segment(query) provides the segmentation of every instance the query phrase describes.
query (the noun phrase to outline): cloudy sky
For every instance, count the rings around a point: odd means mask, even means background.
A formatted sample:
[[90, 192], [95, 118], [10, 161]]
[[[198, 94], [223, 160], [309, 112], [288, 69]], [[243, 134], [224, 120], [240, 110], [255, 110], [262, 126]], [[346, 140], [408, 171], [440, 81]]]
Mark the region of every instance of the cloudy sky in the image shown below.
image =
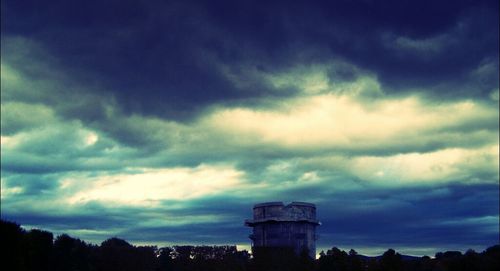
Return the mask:
[[499, 11], [498, 1], [368, 1], [48, 1], [1, 1], [1, 217], [29, 227], [36, 227], [98, 243], [114, 235], [135, 244], [235, 244], [248, 249], [250, 228], [243, 227], [243, 219], [251, 217], [253, 204], [268, 201], [304, 201], [316, 203], [320, 221], [318, 246], [320, 250], [335, 246], [375, 255], [391, 247], [406, 254], [430, 255], [443, 250], [483, 249], [499, 241]]

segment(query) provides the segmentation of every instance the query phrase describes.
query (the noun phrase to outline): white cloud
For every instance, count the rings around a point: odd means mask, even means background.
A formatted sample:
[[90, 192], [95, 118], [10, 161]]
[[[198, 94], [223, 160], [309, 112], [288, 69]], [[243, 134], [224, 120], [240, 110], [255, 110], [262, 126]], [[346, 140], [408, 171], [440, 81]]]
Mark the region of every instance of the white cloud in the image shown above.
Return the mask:
[[0, 143], [3, 149], [4, 146], [6, 146], [12, 142], [12, 136], [3, 136], [3, 134], [0, 138]]
[[[428, 104], [422, 99], [416, 96], [410, 96], [398, 99], [381, 99], [369, 104], [362, 103], [347, 95], [324, 94], [307, 97], [298, 98], [277, 109], [269, 110], [254, 110], [250, 108], [242, 108], [220, 109], [205, 119], [206, 124], [213, 130], [225, 134], [241, 143], [266, 143], [289, 147], [314, 147], [318, 148], [333, 147], [352, 149], [360, 149], [392, 144], [401, 145], [405, 144], [410, 145], [423, 139], [434, 140], [439, 140], [439, 130], [485, 121], [489, 121], [498, 117], [498, 110], [469, 100], [436, 104]], [[469, 131], [459, 135], [464, 137], [476, 131]], [[437, 135], [430, 139], [429, 135]]]
[[89, 132], [85, 138], [85, 143], [88, 147], [89, 146], [93, 145], [98, 141], [99, 137], [96, 133], [90, 132]]
[[[140, 173], [130, 174], [123, 173], [115, 175], [101, 176], [94, 179], [90, 179], [84, 180], [92, 184], [90, 186], [79, 191], [68, 199], [71, 204], [77, 204], [92, 201], [98, 201], [112, 203], [120, 203], [136, 205], [150, 205], [162, 200], [185, 200], [218, 194], [233, 190], [244, 185], [242, 180], [243, 172], [238, 171], [228, 166], [215, 166], [201, 165], [195, 168], [142, 169]], [[78, 182], [83, 180], [76, 179], [73, 181]], [[68, 183], [63, 185], [68, 188]]]
[[21, 193], [23, 192], [23, 188], [19, 186], [8, 186], [4, 178], [2, 178], [0, 179], [1, 183], [1, 191], [0, 196], [2, 200], [6, 199]]
[[[480, 149], [447, 149], [426, 153], [415, 153], [401, 154], [385, 157], [377, 157], [373, 156], [359, 157], [350, 160], [350, 164], [349, 169], [350, 173], [364, 180], [389, 185], [413, 184], [421, 182], [448, 182], [465, 181], [470, 183], [477, 182], [483, 182], [494, 183], [498, 181], [498, 172], [499, 157], [498, 144]], [[474, 174], [478, 172], [487, 173], [491, 177], [497, 176], [496, 178], [483, 180], [477, 178]]]

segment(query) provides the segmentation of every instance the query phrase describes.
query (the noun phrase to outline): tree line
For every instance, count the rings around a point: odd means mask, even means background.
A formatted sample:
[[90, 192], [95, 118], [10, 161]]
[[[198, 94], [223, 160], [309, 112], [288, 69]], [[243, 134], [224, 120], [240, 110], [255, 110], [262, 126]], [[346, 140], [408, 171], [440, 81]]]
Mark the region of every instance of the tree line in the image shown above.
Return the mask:
[[335, 247], [325, 252], [321, 251], [319, 259], [310, 259], [306, 250], [298, 256], [288, 248], [275, 249], [264, 248], [253, 250], [253, 257], [246, 251], [238, 251], [235, 246], [172, 246], [159, 248], [155, 246], [134, 246], [124, 240], [115, 237], [107, 239], [99, 245], [91, 244], [65, 234], [56, 237], [50, 232], [37, 229], [25, 230], [19, 225], [13, 222], [1, 220], [2, 265], [10, 270], [29, 271], [166, 271], [276, 271], [284, 270], [293, 271], [434, 271], [500, 270], [500, 245], [493, 246], [480, 253], [470, 250], [463, 254], [458, 251], [439, 252], [433, 257], [410, 257], [401, 255], [392, 249], [387, 250], [384, 254], [378, 257], [370, 257], [359, 255], [354, 249], [346, 252]]

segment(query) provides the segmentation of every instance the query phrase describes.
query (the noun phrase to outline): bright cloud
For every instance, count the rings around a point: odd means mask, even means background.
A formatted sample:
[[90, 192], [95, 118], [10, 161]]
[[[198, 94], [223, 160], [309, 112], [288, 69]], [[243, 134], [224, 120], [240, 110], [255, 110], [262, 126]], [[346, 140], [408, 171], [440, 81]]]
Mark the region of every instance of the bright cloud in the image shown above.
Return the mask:
[[[213, 166], [201, 165], [195, 168], [148, 169], [142, 169], [139, 173], [131, 174], [122, 174], [106, 176], [102, 176], [92, 180], [85, 180], [92, 184], [69, 198], [69, 202], [73, 204], [96, 201], [137, 205], [150, 204], [164, 200], [186, 200], [223, 193], [241, 187], [243, 184], [242, 180], [243, 172], [238, 171], [230, 167], [222, 166]], [[68, 184], [64, 182], [63, 189], [68, 188]], [[77, 183], [82, 180], [72, 180]]]
[[1, 179], [1, 181], [2, 191], [0, 195], [2, 199], [3, 200], [12, 196], [14, 196], [23, 192], [23, 188], [18, 186], [15, 186], [11, 187], [7, 186], [5, 181], [3, 180], [5, 179]]
[[[456, 127], [465, 126], [475, 123], [487, 122], [498, 117], [498, 111], [493, 108], [471, 101], [461, 101], [437, 104], [426, 104], [424, 100], [415, 96], [411, 96], [400, 99], [389, 99], [377, 100], [370, 104], [360, 103], [351, 97], [344, 95], [325, 94], [296, 99], [287, 103], [285, 107], [277, 110], [255, 110], [248, 108], [222, 109], [209, 116], [207, 120], [213, 129], [221, 131], [239, 140], [247, 138], [249, 142], [255, 142], [270, 143], [290, 147], [309, 147], [322, 148], [327, 147], [368, 148], [377, 146], [381, 144], [386, 145], [417, 142], [422, 139], [431, 140], [439, 140], [440, 131]], [[463, 131], [462, 136], [473, 135], [475, 131]], [[490, 137], [495, 138], [493, 133]]]
[[424, 153], [415, 153], [401, 154], [385, 157], [360, 157], [356, 158], [351, 161], [350, 172], [355, 175], [365, 180], [397, 186], [404, 184], [419, 182], [450, 182], [463, 181], [471, 183], [482, 182], [497, 182], [498, 179], [490, 179], [482, 180], [470, 173], [473, 172], [488, 172], [490, 176], [498, 176], [499, 153], [499, 146], [495, 145], [480, 149], [446, 149], [434, 152]]

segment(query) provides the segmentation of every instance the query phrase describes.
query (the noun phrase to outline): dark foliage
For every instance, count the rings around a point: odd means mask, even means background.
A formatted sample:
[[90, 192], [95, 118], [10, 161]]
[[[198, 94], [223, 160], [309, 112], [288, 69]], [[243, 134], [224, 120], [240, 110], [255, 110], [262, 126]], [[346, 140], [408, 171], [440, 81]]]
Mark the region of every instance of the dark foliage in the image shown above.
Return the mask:
[[64, 234], [59, 236], [54, 240], [53, 249], [53, 262], [52, 266], [54, 271], [75, 270], [86, 271], [91, 270], [95, 270], [95, 266], [92, 264], [95, 262], [93, 258], [95, 255], [94, 250], [95, 252], [97, 248], [95, 246], [87, 244], [81, 240], [70, 237], [69, 235]]
[[64, 271], [218, 271], [351, 271], [447, 271], [500, 270], [500, 245], [493, 246], [480, 253], [470, 250], [463, 254], [458, 251], [439, 252], [432, 258], [425, 256], [420, 258], [401, 255], [391, 248], [379, 257], [369, 257], [360, 255], [352, 248], [348, 253], [335, 247], [325, 252], [321, 251], [319, 260], [310, 259], [306, 250], [298, 256], [288, 248], [266, 248], [254, 249], [252, 259], [247, 251], [237, 251], [236, 246], [178, 246], [157, 248], [153, 246], [133, 246], [124, 240], [114, 237], [106, 240], [99, 246], [90, 244], [65, 234], [59, 235], [54, 239], [52, 233], [35, 229], [27, 231], [15, 223], [2, 220], [0, 224], [1, 232], [2, 264], [13, 271], [42, 271], [47, 270]]
[[494, 245], [481, 253], [477, 253], [472, 250], [467, 251], [465, 254], [455, 251], [440, 252], [436, 254], [434, 259], [427, 256], [420, 257], [403, 256], [392, 249], [387, 250], [382, 256], [376, 257], [369, 257], [358, 255], [353, 249], [348, 253], [342, 251], [335, 247], [325, 253], [321, 251], [317, 270], [322, 271], [356, 271], [360, 270], [373, 271], [465, 271], [488, 270], [500, 270], [500, 245]]
[[253, 259], [248, 266], [248, 270], [255, 271], [270, 271], [281, 270], [300, 271], [315, 270], [315, 264], [313, 260], [309, 258], [309, 255], [307, 250], [302, 251], [301, 255], [296, 255], [293, 249], [287, 248], [266, 248], [263, 247], [259, 248], [253, 248]]

